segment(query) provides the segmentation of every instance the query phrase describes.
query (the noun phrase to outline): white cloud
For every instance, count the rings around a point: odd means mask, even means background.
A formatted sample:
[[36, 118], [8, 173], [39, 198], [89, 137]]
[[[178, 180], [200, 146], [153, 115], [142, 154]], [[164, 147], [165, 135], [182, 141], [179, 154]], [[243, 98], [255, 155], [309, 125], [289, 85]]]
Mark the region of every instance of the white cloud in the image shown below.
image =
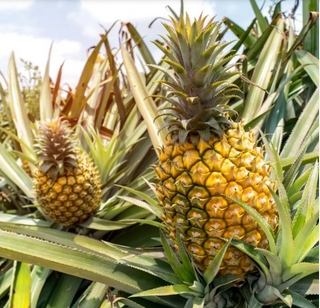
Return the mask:
[[35, 1], [33, 0], [0, 0], [0, 10], [4, 10], [8, 9], [9, 10], [16, 10], [25, 9], [29, 7]]
[[[91, 13], [95, 18], [101, 22], [106, 22], [111, 23], [118, 19], [119, 19], [125, 22], [132, 21], [150, 19], [151, 16], [156, 17], [168, 17], [169, 10], [166, 8], [168, 4], [175, 12], [179, 13], [180, 9], [180, 0], [156, 1], [141, 1], [143, 0], [135, 1], [128, 0], [112, 1], [99, 1], [95, 0], [91, 1], [85, 0], [81, 0], [81, 8]], [[206, 14], [213, 15], [213, 6], [209, 2], [203, 1], [185, 0], [184, 3], [185, 10], [192, 16], [198, 16], [203, 10]]]
[[[149, 24], [156, 18], [167, 18], [171, 13], [167, 7], [169, 5], [176, 13], [180, 13], [180, 0], [171, 0], [163, 1], [159, 0], [149, 1], [138, 1], [124, 0], [116, 1], [80, 0], [81, 5], [80, 9], [71, 13], [68, 17], [77, 24], [82, 27], [84, 34], [90, 37], [98, 37], [98, 34], [102, 32], [100, 24], [108, 30], [113, 23], [118, 20], [121, 22], [131, 22], [138, 30], [142, 35], [146, 34]], [[185, 11], [192, 17], [198, 17], [203, 11], [205, 15], [214, 16], [214, 4], [215, 3], [203, 0], [199, 1], [189, 0], [185, 0], [184, 5]], [[156, 32], [157, 28], [153, 25], [154, 31], [148, 30], [152, 32]]]
[[[161, 0], [147, 1], [140, 0], [136, 1], [126, 0], [111, 1], [87, 0], [80, 0], [81, 5], [79, 9], [74, 11], [68, 15], [68, 18], [80, 27], [84, 35], [92, 40], [93, 44], [98, 43], [100, 38], [99, 34], [104, 33], [103, 26], [107, 31], [117, 21], [108, 37], [111, 48], [119, 48], [120, 29], [126, 32], [126, 27], [121, 28], [126, 22], [130, 22], [136, 29], [143, 38], [157, 62], [160, 58], [161, 52], [150, 42], [159, 38], [158, 34], [164, 34], [165, 30], [161, 23], [164, 18], [168, 18], [171, 13], [167, 7], [168, 5], [178, 14], [180, 11], [180, 0], [169, 0], [165, 1]], [[206, 0], [184, 0], [184, 11], [189, 13], [190, 18], [197, 17], [202, 13], [211, 16], [215, 15], [213, 2]], [[156, 18], [160, 18], [153, 23], [151, 27], [148, 26]]]
[[[8, 67], [10, 55], [14, 51], [15, 60], [19, 71], [23, 71], [23, 65], [20, 60], [21, 58], [31, 62], [35, 65], [38, 65], [41, 72], [44, 73], [45, 68], [48, 58], [50, 46], [52, 42], [51, 38], [39, 37], [35, 37], [31, 35], [22, 35], [15, 32], [8, 32], [4, 33], [0, 33], [0, 41], [8, 42], [0, 48], [0, 71], [6, 76], [8, 76]], [[68, 40], [58, 40], [53, 42], [50, 64], [50, 75], [53, 80], [56, 78], [60, 65], [65, 61], [63, 72], [63, 82], [68, 82], [70, 85], [75, 86], [81, 73], [86, 56], [85, 52], [82, 52], [81, 42]]]

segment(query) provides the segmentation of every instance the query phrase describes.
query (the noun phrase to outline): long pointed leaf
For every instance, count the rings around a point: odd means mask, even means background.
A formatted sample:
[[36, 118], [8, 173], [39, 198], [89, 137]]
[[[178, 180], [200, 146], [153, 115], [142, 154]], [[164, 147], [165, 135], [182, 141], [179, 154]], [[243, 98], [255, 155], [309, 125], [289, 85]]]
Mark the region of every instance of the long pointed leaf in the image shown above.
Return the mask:
[[126, 49], [123, 46], [121, 49], [124, 63], [127, 72], [128, 78], [133, 95], [140, 111], [146, 123], [151, 140], [154, 147], [156, 149], [163, 146], [165, 143], [165, 130], [158, 132], [158, 127], [163, 126], [163, 120], [158, 117], [156, 121], [155, 119], [157, 115], [157, 110], [156, 106], [153, 101], [149, 95], [143, 82], [130, 55]]

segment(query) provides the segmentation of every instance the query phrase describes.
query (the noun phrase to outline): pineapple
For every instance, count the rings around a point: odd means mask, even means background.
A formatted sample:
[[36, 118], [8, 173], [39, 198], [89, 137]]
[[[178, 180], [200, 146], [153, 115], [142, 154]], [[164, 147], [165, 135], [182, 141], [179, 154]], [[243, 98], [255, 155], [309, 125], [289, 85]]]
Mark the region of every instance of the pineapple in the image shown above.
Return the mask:
[[67, 226], [85, 221], [98, 207], [100, 203], [101, 193], [101, 187], [99, 174], [96, 168], [87, 154], [78, 148], [76, 142], [73, 137], [73, 132], [68, 122], [58, 119], [46, 122], [41, 122], [39, 127], [38, 146], [38, 155], [37, 170], [35, 178], [35, 186], [36, 198], [46, 214], [55, 221]]
[[[225, 239], [234, 238], [259, 248], [268, 248], [267, 237], [254, 219], [243, 208], [233, 201], [228, 196], [238, 199], [256, 209], [275, 231], [278, 225], [278, 213], [273, 199], [268, 187], [275, 189], [275, 184], [270, 177], [270, 167], [264, 160], [262, 148], [257, 146], [254, 133], [245, 131], [243, 121], [235, 122], [230, 118], [234, 113], [225, 103], [239, 92], [238, 87], [227, 80], [238, 72], [231, 70], [233, 65], [223, 66], [231, 58], [223, 58], [222, 52], [227, 43], [222, 44], [218, 40], [220, 24], [201, 16], [193, 21], [187, 15], [178, 19], [171, 18], [172, 26], [163, 24], [169, 35], [162, 37], [167, 46], [154, 42], [166, 56], [165, 60], [172, 68], [166, 72], [169, 81], [158, 81], [170, 88], [166, 95], [160, 97], [170, 104], [161, 109], [165, 124], [159, 129], [168, 128], [168, 133], [165, 145], [158, 150], [159, 163], [154, 167], [158, 181], [156, 185], [156, 193], [163, 210], [163, 220], [168, 229], [168, 234], [176, 246], [176, 233], [180, 234], [193, 260], [200, 270], [204, 271], [225, 243]], [[219, 271], [220, 275], [230, 274], [243, 275], [254, 270], [254, 266], [248, 256], [231, 245], [225, 255]]]

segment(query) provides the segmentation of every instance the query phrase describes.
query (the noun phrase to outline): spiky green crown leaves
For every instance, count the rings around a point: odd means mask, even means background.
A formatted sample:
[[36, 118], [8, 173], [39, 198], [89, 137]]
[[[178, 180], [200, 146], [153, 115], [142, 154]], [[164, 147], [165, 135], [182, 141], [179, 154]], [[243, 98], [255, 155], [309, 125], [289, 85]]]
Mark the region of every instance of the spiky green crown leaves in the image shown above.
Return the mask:
[[[213, 18], [206, 23], [207, 17], [200, 17], [191, 22], [187, 13], [185, 19], [181, 15], [179, 20], [171, 18], [172, 25], [163, 24], [167, 31], [167, 36], [160, 36], [164, 41], [166, 46], [157, 42], [153, 42], [167, 57], [163, 60], [171, 66], [171, 70], [165, 71], [168, 80], [159, 80], [170, 89], [165, 97], [159, 97], [169, 102], [172, 106], [163, 108], [160, 116], [169, 116], [165, 124], [160, 129], [167, 127], [169, 133], [173, 134], [173, 137], [183, 143], [189, 135], [199, 134], [204, 140], [209, 140], [212, 133], [222, 135], [225, 130], [231, 126], [227, 116], [233, 111], [226, 104], [229, 99], [236, 96], [240, 91], [238, 87], [227, 80], [239, 72], [229, 70], [236, 64], [225, 65], [233, 56], [224, 58], [222, 53], [225, 47], [232, 42], [222, 43], [218, 40], [221, 23], [215, 23]], [[164, 70], [160, 66], [158, 69]]]
[[60, 175], [64, 174], [65, 172], [70, 171], [77, 166], [76, 156], [78, 151], [79, 151], [75, 140], [74, 139], [74, 134], [69, 124], [66, 120], [57, 119], [50, 121], [43, 121], [39, 123], [39, 133], [37, 137], [37, 142], [36, 146], [37, 150], [39, 171], [50, 176], [53, 179]]

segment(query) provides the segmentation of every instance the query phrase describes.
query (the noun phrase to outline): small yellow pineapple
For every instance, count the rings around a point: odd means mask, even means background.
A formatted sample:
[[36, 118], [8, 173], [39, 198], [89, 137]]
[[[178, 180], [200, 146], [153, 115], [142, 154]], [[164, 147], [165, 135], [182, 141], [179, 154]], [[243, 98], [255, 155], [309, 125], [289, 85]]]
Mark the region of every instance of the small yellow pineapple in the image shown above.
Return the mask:
[[59, 119], [46, 122], [41, 122], [39, 126], [38, 146], [38, 155], [37, 170], [35, 178], [35, 190], [37, 200], [45, 213], [55, 221], [67, 226], [82, 222], [92, 215], [99, 205], [101, 197], [101, 187], [99, 173], [91, 160], [87, 154], [77, 146], [72, 129], [70, 127], [68, 122]]
[[[172, 67], [167, 73], [168, 81], [161, 80], [169, 89], [166, 96], [162, 98], [171, 105], [162, 109], [165, 125], [168, 129], [167, 141], [163, 148], [159, 149], [159, 164], [154, 168], [158, 179], [156, 190], [163, 211], [163, 220], [168, 228], [169, 237], [175, 242], [176, 232], [180, 233], [192, 258], [200, 270], [204, 271], [225, 243], [225, 239], [233, 238], [241, 240], [256, 247], [266, 248], [268, 244], [266, 236], [257, 223], [242, 207], [226, 196], [231, 196], [244, 202], [254, 208], [262, 215], [274, 231], [278, 224], [278, 213], [273, 199], [268, 187], [275, 188], [275, 184], [270, 179], [270, 166], [264, 161], [263, 152], [257, 145], [252, 131], [245, 132], [242, 121], [237, 123], [230, 120], [231, 110], [226, 104], [229, 99], [237, 94], [239, 88], [227, 80], [237, 72], [231, 70], [231, 66], [223, 66], [229, 60], [222, 57], [223, 48], [229, 43], [221, 44], [218, 39], [220, 24], [210, 20], [206, 23], [206, 17], [201, 16], [192, 23], [187, 15], [177, 20], [172, 18], [172, 25], [164, 24], [169, 34], [163, 38], [167, 46], [154, 42], [166, 55], [165, 61]], [[230, 274], [243, 275], [253, 270], [254, 266], [246, 255], [231, 245], [226, 253], [219, 271], [220, 275]]]

